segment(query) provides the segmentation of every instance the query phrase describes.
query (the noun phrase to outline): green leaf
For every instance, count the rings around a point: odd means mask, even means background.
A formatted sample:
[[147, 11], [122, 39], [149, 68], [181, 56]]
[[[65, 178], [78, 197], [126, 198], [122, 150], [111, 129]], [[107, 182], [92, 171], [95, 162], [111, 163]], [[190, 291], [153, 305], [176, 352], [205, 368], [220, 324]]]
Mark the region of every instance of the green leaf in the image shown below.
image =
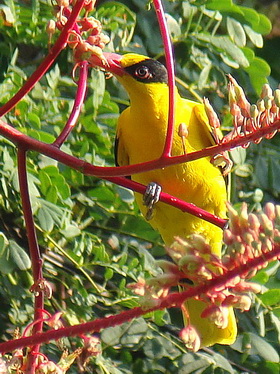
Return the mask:
[[173, 38], [179, 37], [181, 34], [181, 29], [179, 24], [175, 18], [170, 15], [171, 14], [166, 13], [165, 15], [168, 29], [170, 34], [172, 37]]
[[51, 232], [53, 228], [54, 224], [54, 222], [52, 216], [49, 211], [49, 210], [44, 207], [40, 207], [37, 213], [37, 217], [40, 225], [43, 230], [47, 232]]
[[260, 34], [268, 34], [271, 30], [272, 26], [270, 20], [263, 14], [256, 12], [257, 11], [251, 8], [243, 7], [241, 9], [243, 13], [244, 17], [243, 22], [247, 23], [254, 31]]
[[263, 294], [259, 296], [263, 303], [268, 306], [280, 304], [280, 289], [270, 289]]
[[265, 362], [263, 361], [259, 363], [258, 364], [256, 368], [257, 369], [259, 373], [272, 374], [279, 374], [280, 370], [280, 364], [278, 363], [271, 362], [267, 361]]
[[199, 40], [204, 41], [213, 45], [218, 51], [221, 55], [224, 54], [228, 55], [231, 59], [241, 66], [244, 67], [248, 67], [249, 63], [242, 50], [235, 45], [227, 36], [213, 36], [201, 33], [196, 36]]
[[14, 262], [10, 257], [10, 251], [8, 245], [7, 245], [2, 252], [0, 258], [0, 272], [3, 274], [8, 274], [12, 272], [16, 266]]
[[100, 105], [102, 103], [105, 90], [105, 77], [104, 73], [98, 70], [94, 69], [92, 69], [91, 79], [91, 88], [92, 86], [94, 92], [92, 96], [92, 101], [94, 110], [95, 109], [97, 109]]
[[248, 355], [258, 355], [265, 360], [273, 362], [279, 362], [279, 355], [272, 345], [268, 343], [265, 339], [253, 333], [249, 332], [245, 334], [240, 335], [236, 342], [232, 345], [233, 349], [234, 349], [240, 352], [243, 352], [243, 336], [246, 336], [246, 351]]
[[52, 185], [48, 188], [46, 195], [46, 198], [49, 202], [54, 203], [56, 203], [58, 198], [58, 190], [56, 186]]
[[113, 276], [114, 275], [114, 271], [110, 268], [106, 268], [105, 272], [104, 277], [106, 281], [110, 280]]
[[49, 175], [51, 177], [57, 176], [59, 173], [58, 167], [54, 165], [50, 165], [45, 167], [41, 170], [43, 171]]
[[136, 319], [129, 323], [123, 324], [125, 325], [123, 331], [126, 333], [121, 336], [121, 344], [125, 346], [129, 346], [138, 344], [145, 336], [148, 330], [148, 327], [146, 322], [144, 318], [140, 317], [140, 318]]
[[198, 87], [200, 90], [204, 89], [207, 83], [212, 66], [212, 64], [209, 64], [204, 67], [199, 76], [198, 83]]
[[188, 374], [199, 373], [203, 373], [205, 369], [209, 367], [210, 365], [212, 366], [213, 361], [208, 358], [209, 357], [204, 357], [197, 355], [193, 355], [189, 353], [185, 353], [182, 357], [179, 362], [179, 369], [178, 374]]
[[242, 26], [239, 22], [234, 19], [230, 17], [227, 17], [227, 27], [228, 33], [233, 42], [239, 47], [244, 47], [246, 43], [246, 35], [244, 30]]
[[256, 32], [250, 27], [247, 25], [243, 25], [245, 31], [251, 41], [256, 47], [261, 48], [263, 47], [263, 38], [261, 34]]
[[[270, 67], [266, 61], [258, 57], [255, 57], [249, 61], [249, 66], [243, 68], [249, 74], [251, 82], [257, 94], [261, 92], [263, 85], [267, 83], [267, 78], [270, 74], [271, 70], [270, 71]], [[244, 54], [247, 54], [247, 48], [243, 48]]]
[[21, 270], [26, 270], [30, 268], [31, 268], [31, 263], [30, 259], [28, 255], [23, 248], [18, 245], [15, 241], [11, 240], [10, 241], [8, 245], [9, 249], [9, 254], [11, 258], [17, 267]]
[[33, 112], [28, 112], [27, 115], [27, 119], [29, 123], [29, 125], [37, 129], [40, 129], [41, 127], [41, 121], [39, 116]]
[[117, 192], [122, 200], [128, 204], [132, 204], [134, 201], [135, 200], [134, 195], [132, 191], [121, 186], [116, 186], [116, 188]]
[[242, 14], [242, 10], [237, 6], [232, 3], [232, 0], [222, 0], [224, 1], [218, 0], [207, 0], [206, 5], [208, 9], [217, 10], [218, 10], [222, 12], [228, 11], [226, 12], [231, 12], [239, 14]]
[[72, 238], [81, 234], [81, 231], [76, 225], [70, 224], [66, 226], [65, 229], [61, 230], [61, 233], [67, 238]]
[[1, 231], [0, 234], [0, 256], [1, 258], [3, 254], [6, 247], [6, 244], [7, 240], [5, 236]]
[[41, 190], [44, 195], [46, 194], [48, 189], [51, 185], [51, 179], [49, 175], [43, 169], [39, 171], [39, 177], [41, 184]]
[[214, 352], [212, 356], [214, 358], [216, 367], [221, 368], [222, 368], [227, 372], [225, 373], [235, 374], [236, 372], [230, 364], [228, 360], [223, 356], [221, 354], [217, 353]]

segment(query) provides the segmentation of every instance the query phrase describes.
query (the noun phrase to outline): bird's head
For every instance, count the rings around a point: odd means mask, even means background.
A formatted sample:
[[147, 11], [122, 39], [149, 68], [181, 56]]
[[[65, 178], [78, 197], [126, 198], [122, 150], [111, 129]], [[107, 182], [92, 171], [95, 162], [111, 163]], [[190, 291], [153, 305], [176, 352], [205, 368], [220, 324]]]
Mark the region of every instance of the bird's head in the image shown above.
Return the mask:
[[117, 78], [127, 91], [131, 98], [135, 92], [144, 94], [145, 93], [151, 94], [154, 92], [159, 92], [159, 86], [167, 92], [168, 84], [167, 71], [165, 67], [158, 61], [142, 55], [131, 53], [120, 55], [113, 53], [103, 53], [107, 63], [105, 63], [96, 56], [92, 56], [90, 63], [94, 66], [100, 67], [113, 74]]

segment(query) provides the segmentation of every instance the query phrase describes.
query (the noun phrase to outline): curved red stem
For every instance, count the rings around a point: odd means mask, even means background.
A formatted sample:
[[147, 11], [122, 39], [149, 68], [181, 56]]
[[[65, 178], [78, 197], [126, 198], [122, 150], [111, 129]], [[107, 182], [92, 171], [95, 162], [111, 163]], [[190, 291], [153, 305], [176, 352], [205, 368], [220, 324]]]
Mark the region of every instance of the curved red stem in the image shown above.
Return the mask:
[[53, 143], [54, 146], [60, 148], [71, 132], [76, 124], [83, 104], [86, 92], [87, 85], [88, 67], [88, 62], [84, 61], [79, 64], [79, 73], [78, 88], [76, 94], [75, 99], [71, 113], [67, 122], [61, 133]]

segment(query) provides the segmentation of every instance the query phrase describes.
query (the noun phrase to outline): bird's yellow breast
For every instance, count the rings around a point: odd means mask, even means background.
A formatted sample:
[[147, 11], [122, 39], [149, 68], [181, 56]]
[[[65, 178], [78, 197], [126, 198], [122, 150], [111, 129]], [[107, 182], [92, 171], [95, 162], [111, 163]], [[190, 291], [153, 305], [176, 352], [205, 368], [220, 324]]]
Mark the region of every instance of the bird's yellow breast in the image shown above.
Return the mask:
[[[119, 164], [134, 164], [152, 160], [160, 157], [164, 147], [168, 120], [168, 86], [158, 83], [152, 83], [145, 87], [145, 84], [140, 84], [125, 76], [120, 79], [130, 96], [131, 104], [120, 116], [118, 126], [118, 137], [120, 141], [120, 148], [118, 154]], [[161, 169], [133, 175], [132, 179], [146, 185], [150, 182], [155, 182], [161, 185], [163, 191], [202, 208], [219, 216], [225, 217], [226, 188], [224, 180], [219, 169], [211, 164], [209, 158], [202, 158], [195, 161], [168, 167]], [[211, 145], [211, 136], [203, 105], [182, 98], [176, 92], [175, 119], [175, 124], [172, 155], [184, 155], [184, 141], [186, 151], [191, 152], [199, 150]], [[214, 252], [220, 252], [222, 234], [222, 230], [204, 221], [160, 202], [156, 207], [153, 218], [150, 222], [160, 233], [165, 243], [172, 244], [175, 235], [184, 237], [194, 232], [204, 234], [214, 246]], [[178, 134], [178, 130], [181, 123], [185, 124], [188, 129], [188, 136], [183, 140]], [[142, 196], [135, 196], [141, 210], [145, 215], [146, 209], [142, 203]]]

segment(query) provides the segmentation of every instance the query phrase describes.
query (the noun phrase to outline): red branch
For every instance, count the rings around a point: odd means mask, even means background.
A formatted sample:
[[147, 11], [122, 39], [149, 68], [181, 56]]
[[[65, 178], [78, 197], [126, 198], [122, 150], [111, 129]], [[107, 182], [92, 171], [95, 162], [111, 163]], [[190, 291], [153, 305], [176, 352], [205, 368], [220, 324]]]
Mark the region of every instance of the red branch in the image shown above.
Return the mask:
[[165, 142], [163, 152], [161, 158], [167, 158], [171, 156], [171, 152], [173, 141], [174, 126], [175, 116], [175, 85], [174, 68], [174, 64], [173, 51], [171, 41], [169, 34], [164, 11], [161, 0], [153, 0], [154, 5], [160, 29], [164, 47], [165, 51], [167, 71], [168, 77], [169, 99], [168, 118], [168, 124]]
[[150, 312], [166, 308], [175, 307], [180, 307], [185, 300], [192, 297], [209, 292], [214, 288], [218, 288], [222, 289], [227, 282], [236, 277], [248, 273], [251, 269], [261, 267], [266, 263], [280, 258], [280, 245], [275, 245], [274, 249], [255, 258], [250, 260], [246, 263], [217, 277], [210, 280], [206, 284], [190, 288], [186, 291], [179, 293], [173, 293], [162, 299], [159, 299], [158, 305], [148, 309], [137, 307], [127, 311], [122, 312], [118, 314], [81, 324], [40, 333], [29, 337], [25, 337], [13, 340], [0, 344], [0, 353], [10, 352], [16, 349], [43, 343], [53, 340], [57, 340], [63, 337], [77, 336], [84, 334], [96, 332], [109, 327], [120, 325], [133, 319]]
[[240, 136], [232, 140], [200, 150], [179, 156], [174, 156], [167, 158], [154, 160], [143, 163], [117, 167], [106, 167], [96, 166], [79, 159], [64, 152], [49, 144], [47, 144], [32, 138], [22, 133], [6, 123], [0, 120], [0, 134], [11, 141], [18, 146], [22, 146], [27, 149], [36, 151], [65, 164], [78, 170], [86, 174], [106, 179], [107, 178], [131, 175], [182, 163], [192, 161], [204, 157], [208, 157], [260, 139], [273, 132], [280, 129], [280, 120], [278, 120], [268, 127], [261, 128], [252, 133], [247, 134], [244, 136]]
[[[42, 278], [42, 261], [38, 244], [34, 223], [29, 193], [27, 172], [26, 165], [26, 151], [20, 147], [18, 150], [18, 172], [20, 192], [22, 201], [22, 205], [28, 241], [33, 273], [33, 279], [35, 287], [36, 288]], [[42, 312], [44, 304], [44, 295], [42, 290], [36, 290], [35, 295], [34, 320], [38, 320], [42, 319]], [[28, 357], [28, 362], [27, 366], [31, 373], [36, 363], [36, 356], [31, 353]], [[33, 329], [33, 333], [36, 334], [42, 331], [43, 324], [42, 322], [35, 325]], [[38, 352], [40, 347], [37, 343], [32, 348], [30, 345], [31, 352]]]
[[54, 146], [60, 148], [76, 124], [83, 104], [86, 92], [87, 85], [88, 67], [88, 62], [84, 61], [78, 65], [80, 70], [79, 74], [78, 87], [76, 94], [75, 99], [71, 113], [67, 122], [61, 133], [53, 143]]
[[[54, 146], [32, 138], [22, 133], [6, 123], [0, 120], [0, 133], [19, 147], [23, 147], [24, 149], [33, 150], [45, 155], [81, 172], [87, 175], [91, 175], [96, 176], [143, 194], [147, 187], [131, 180], [118, 176], [121, 175], [129, 175], [133, 174], [133, 170], [137, 172], [142, 172], [177, 164], [184, 162], [192, 161], [202, 157], [210, 156], [253, 141], [265, 136], [280, 128], [280, 120], [269, 126], [259, 129], [253, 133], [240, 137], [234, 139], [230, 141], [181, 156], [176, 156], [163, 159], [159, 159], [139, 164], [120, 167], [103, 167], [95, 166], [66, 153]], [[225, 226], [226, 221], [211, 214], [193, 205], [168, 194], [162, 192], [160, 198], [161, 201], [189, 213], [206, 220], [222, 228]]]

